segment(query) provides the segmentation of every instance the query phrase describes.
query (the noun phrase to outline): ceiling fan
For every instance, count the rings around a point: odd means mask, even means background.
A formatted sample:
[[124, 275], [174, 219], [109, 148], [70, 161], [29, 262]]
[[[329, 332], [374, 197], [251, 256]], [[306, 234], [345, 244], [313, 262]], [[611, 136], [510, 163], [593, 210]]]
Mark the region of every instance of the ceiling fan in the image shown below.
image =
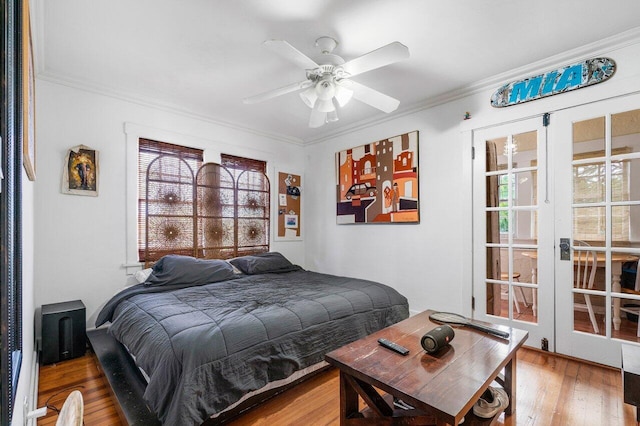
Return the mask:
[[347, 62], [339, 56], [332, 53], [339, 43], [331, 37], [324, 36], [316, 39], [316, 46], [320, 48], [321, 54], [316, 60], [311, 59], [284, 40], [268, 40], [263, 43], [270, 50], [306, 70], [306, 79], [271, 91], [243, 99], [244, 104], [253, 104], [296, 91], [301, 91], [300, 96], [306, 105], [312, 109], [308, 126], [315, 129], [329, 122], [338, 120], [337, 109], [345, 106], [352, 97], [387, 113], [394, 111], [400, 105], [398, 100], [350, 79], [353, 76], [400, 61], [409, 57], [409, 49], [399, 42], [393, 42]]

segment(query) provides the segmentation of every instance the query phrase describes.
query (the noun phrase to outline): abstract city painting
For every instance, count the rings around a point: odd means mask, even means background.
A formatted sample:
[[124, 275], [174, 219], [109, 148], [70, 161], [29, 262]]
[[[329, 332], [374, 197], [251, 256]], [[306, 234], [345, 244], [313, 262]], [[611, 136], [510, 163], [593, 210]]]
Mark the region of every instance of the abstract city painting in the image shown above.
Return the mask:
[[418, 131], [407, 133], [345, 150], [336, 153], [337, 193], [337, 224], [383, 223], [419, 223]]

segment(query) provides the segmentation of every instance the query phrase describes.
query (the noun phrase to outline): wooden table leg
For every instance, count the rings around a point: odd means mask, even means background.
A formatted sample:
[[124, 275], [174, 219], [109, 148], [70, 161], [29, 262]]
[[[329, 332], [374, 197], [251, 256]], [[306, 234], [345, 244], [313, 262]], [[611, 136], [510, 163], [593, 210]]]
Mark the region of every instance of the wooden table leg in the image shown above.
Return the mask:
[[504, 389], [509, 397], [509, 406], [506, 408], [505, 413], [507, 415], [515, 415], [516, 405], [516, 376], [517, 354], [518, 353], [514, 353], [511, 359], [505, 367], [504, 382]]
[[359, 399], [356, 390], [350, 385], [344, 372], [340, 371], [340, 424], [344, 426], [346, 423], [347, 419], [359, 413]]

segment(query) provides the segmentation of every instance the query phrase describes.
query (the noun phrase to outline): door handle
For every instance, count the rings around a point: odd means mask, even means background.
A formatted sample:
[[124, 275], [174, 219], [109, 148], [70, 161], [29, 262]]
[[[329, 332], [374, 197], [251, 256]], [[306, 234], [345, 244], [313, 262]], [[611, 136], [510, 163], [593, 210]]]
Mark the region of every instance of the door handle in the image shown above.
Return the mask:
[[559, 246], [560, 250], [560, 260], [569, 261], [570, 259], [570, 239], [568, 238], [562, 238], [561, 237]]

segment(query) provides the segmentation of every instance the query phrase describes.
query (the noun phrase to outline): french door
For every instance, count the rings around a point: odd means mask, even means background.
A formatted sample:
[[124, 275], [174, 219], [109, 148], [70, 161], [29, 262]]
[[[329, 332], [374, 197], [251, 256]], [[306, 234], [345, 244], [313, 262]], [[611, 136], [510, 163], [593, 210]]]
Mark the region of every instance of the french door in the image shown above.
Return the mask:
[[640, 332], [637, 320], [640, 313], [640, 280], [637, 269], [640, 252], [640, 96], [633, 95], [595, 103], [559, 112], [554, 115], [553, 139], [555, 155], [555, 228], [556, 242], [559, 246], [561, 237], [565, 243], [555, 258], [556, 284], [556, 350], [561, 353], [609, 365], [620, 366], [620, 343], [637, 343]]
[[552, 196], [549, 184], [551, 165], [548, 160], [546, 130], [543, 116], [474, 132], [473, 190], [474, 208], [473, 230], [474, 318], [515, 327], [529, 331], [528, 345], [554, 350], [554, 328], [553, 223]]
[[552, 113], [550, 121], [539, 117], [476, 131], [473, 139], [475, 155], [473, 166], [474, 228], [473, 285], [476, 318], [528, 330], [530, 334], [528, 345], [608, 365], [620, 366], [621, 343], [640, 344], [640, 273], [637, 268], [640, 257], [640, 95], [631, 95]]

